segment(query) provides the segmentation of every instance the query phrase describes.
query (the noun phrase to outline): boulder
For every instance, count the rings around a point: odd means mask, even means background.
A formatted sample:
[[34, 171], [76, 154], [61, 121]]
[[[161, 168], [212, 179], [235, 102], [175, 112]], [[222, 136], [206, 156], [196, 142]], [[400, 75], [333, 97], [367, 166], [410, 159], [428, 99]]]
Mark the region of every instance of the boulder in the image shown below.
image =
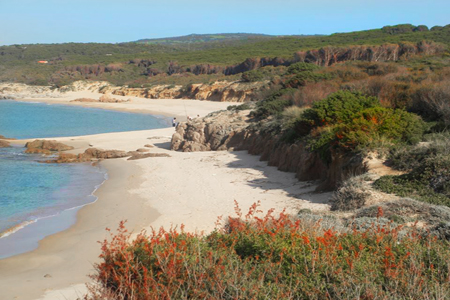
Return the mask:
[[9, 142], [8, 142], [4, 140], [0, 140], [0, 148], [5, 148], [10, 147], [10, 146]]
[[84, 153], [77, 154], [63, 153], [59, 153], [59, 155], [56, 159], [45, 161], [48, 163], [71, 163], [86, 162], [97, 161], [103, 159], [109, 159], [127, 157], [133, 155], [127, 152], [120, 150], [103, 150], [95, 148], [87, 148]]
[[99, 159], [105, 159], [118, 158], [130, 156], [131, 155], [127, 152], [120, 150], [103, 150], [95, 148], [89, 148], [82, 154], [88, 158]]
[[153, 157], [171, 157], [169, 154], [165, 153], [136, 153], [129, 158], [126, 160], [134, 160], [146, 158]]
[[54, 140], [34, 140], [36, 141], [26, 143], [25, 147], [28, 149], [39, 149], [51, 151], [65, 151], [74, 149], [74, 147], [63, 144]]
[[53, 153], [49, 150], [36, 148], [29, 148], [25, 150], [25, 153], [30, 154], [37, 154], [50, 155]]
[[248, 125], [248, 111], [220, 111], [222, 112], [213, 113], [203, 118], [197, 118], [191, 121], [180, 123], [176, 128], [176, 132], [172, 135], [171, 146], [171, 150], [181, 150], [185, 152], [219, 150], [230, 150], [239, 144], [237, 137]]

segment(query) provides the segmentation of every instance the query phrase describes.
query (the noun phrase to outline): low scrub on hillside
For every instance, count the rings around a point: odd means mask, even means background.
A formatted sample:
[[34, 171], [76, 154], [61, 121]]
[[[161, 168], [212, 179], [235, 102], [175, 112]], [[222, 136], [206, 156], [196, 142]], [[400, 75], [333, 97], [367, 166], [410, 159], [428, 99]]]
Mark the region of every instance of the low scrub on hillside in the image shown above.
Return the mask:
[[[255, 204], [244, 218], [238, 208], [238, 218], [229, 218], [227, 226], [206, 236], [175, 230], [161, 230], [152, 232], [149, 236], [141, 235], [131, 242], [122, 222], [117, 233], [112, 235], [112, 240], [102, 242], [102, 261], [96, 265], [97, 272], [92, 276], [96, 282], [86, 299], [311, 299], [446, 299], [450, 292], [450, 250], [448, 242], [430, 238], [421, 238], [412, 230], [408, 235], [399, 236], [399, 228], [391, 228], [390, 223], [382, 225], [376, 221], [365, 231], [352, 230], [347, 233], [338, 233], [332, 229], [324, 230], [283, 214], [275, 216], [270, 212], [263, 218], [256, 217], [257, 207]], [[378, 218], [382, 218], [383, 212], [380, 208], [377, 214]]]
[[387, 193], [393, 193], [400, 196], [414, 198], [418, 200], [434, 204], [450, 206], [450, 140], [448, 134], [444, 133], [439, 135], [434, 134], [434, 139], [430, 142], [425, 142], [420, 145], [413, 147], [408, 147], [393, 150], [389, 157], [389, 161], [394, 168], [408, 171], [408, 173], [398, 176], [383, 176], [374, 183], [375, 187]]

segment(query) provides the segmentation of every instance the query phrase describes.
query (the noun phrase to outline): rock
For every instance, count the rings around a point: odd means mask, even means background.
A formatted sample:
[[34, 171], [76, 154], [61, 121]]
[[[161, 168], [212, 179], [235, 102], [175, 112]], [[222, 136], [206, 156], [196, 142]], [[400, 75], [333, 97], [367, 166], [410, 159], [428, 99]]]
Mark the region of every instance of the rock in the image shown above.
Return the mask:
[[144, 148], [140, 148], [135, 151], [139, 152], [148, 152], [151, 150]]
[[0, 140], [0, 148], [5, 148], [10, 147], [10, 143], [4, 140]]
[[203, 118], [197, 118], [189, 122], [181, 122], [176, 128], [176, 132], [172, 135], [171, 146], [171, 150], [181, 150], [186, 152], [199, 151], [222, 150], [228, 150], [237, 146], [235, 136], [239, 135], [248, 125], [248, 112], [242, 111], [223, 111], [221, 112], [213, 113]]
[[29, 148], [25, 150], [25, 153], [30, 154], [37, 154], [50, 155], [53, 153], [50, 150], [34, 148]]
[[144, 153], [146, 154], [140, 153], [136, 153], [129, 158], [126, 160], [134, 160], [146, 158], [153, 157], [172, 157], [169, 154], [165, 153]]
[[296, 173], [296, 177], [302, 181], [318, 180], [322, 181], [317, 190], [321, 191], [334, 189], [347, 178], [367, 172], [367, 166], [362, 156], [343, 153], [333, 152], [331, 162], [327, 165], [320, 157], [318, 153], [309, 151], [304, 141], [291, 144], [281, 141], [279, 136], [268, 133], [264, 133], [258, 130], [261, 125], [252, 124], [247, 111], [220, 111], [201, 118], [195, 119], [189, 122], [183, 122], [178, 125], [171, 141], [171, 149], [187, 152], [203, 151], [240, 150], [245, 150], [254, 155], [261, 155], [260, 161], [268, 161], [269, 166], [277, 166], [279, 170]]
[[79, 98], [77, 99], [72, 100], [69, 102], [97, 102], [99, 101], [91, 98]]
[[132, 101], [130, 99], [124, 100], [122, 100], [110, 97], [109, 95], [102, 95], [98, 100], [90, 98], [80, 98], [70, 101], [71, 102], [92, 102], [111, 103], [119, 103]]
[[14, 138], [9, 138], [2, 135], [0, 135], [0, 141], [1, 139], [10, 140], [17, 140]]
[[84, 156], [96, 159], [105, 159], [118, 158], [130, 156], [127, 152], [120, 150], [103, 150], [95, 148], [89, 148], [84, 152]]
[[108, 103], [118, 103], [127, 102], [130, 100], [122, 100], [114, 98], [112, 98], [112, 97], [108, 95], [104, 95], [99, 98], [99, 102]]
[[53, 277], [49, 274], [45, 274], [44, 277], [46, 278], [50, 278]]
[[82, 155], [84, 154], [78, 154], [78, 155], [67, 153], [60, 153], [57, 159], [45, 161], [45, 162], [50, 163], [69, 163], [86, 162], [91, 161], [91, 158], [89, 158]]
[[97, 161], [103, 159], [109, 159], [127, 157], [133, 155], [129, 153], [121, 150], [103, 150], [95, 148], [88, 148], [84, 152], [77, 155], [68, 153], [60, 153], [56, 159], [52, 160], [44, 161], [50, 163], [73, 163], [84, 162]]
[[144, 147], [151, 148], [155, 147], [154, 146], [150, 144], [146, 144], [145, 146], [144, 144]]
[[118, 87], [109, 86], [100, 90], [101, 93], [109, 93], [120, 96], [129, 96], [154, 99], [178, 99], [176, 98], [219, 101], [237, 102], [252, 101], [257, 100], [257, 92], [266, 87], [267, 82], [261, 82], [245, 83], [238, 81], [228, 82], [230, 81], [221, 81], [211, 84], [191, 84], [186, 88], [180, 85], [156, 85], [149, 88], [140, 88]]
[[26, 143], [25, 147], [28, 149], [39, 149], [53, 151], [65, 151], [75, 149], [71, 146], [69, 146], [54, 140], [34, 140], [36, 141]]

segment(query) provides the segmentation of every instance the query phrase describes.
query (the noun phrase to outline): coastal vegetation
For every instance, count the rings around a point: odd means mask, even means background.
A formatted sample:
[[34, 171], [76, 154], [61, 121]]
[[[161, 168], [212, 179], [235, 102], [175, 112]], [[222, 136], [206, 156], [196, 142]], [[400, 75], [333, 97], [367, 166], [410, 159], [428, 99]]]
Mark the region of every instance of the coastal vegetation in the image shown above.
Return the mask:
[[97, 272], [93, 277], [95, 282], [87, 299], [285, 299], [417, 299], [422, 298], [445, 299], [450, 291], [449, 278], [450, 249], [448, 242], [429, 235], [423, 237], [416, 228], [407, 230], [384, 218], [382, 208], [377, 209], [376, 218], [363, 229], [353, 225], [340, 231], [322, 225], [320, 220], [315, 222], [304, 218], [302, 213], [297, 217], [291, 217], [282, 213], [276, 217], [270, 210], [264, 217], [257, 217], [258, 207], [255, 203], [245, 216], [237, 206], [237, 218], [229, 218], [225, 227], [220, 227], [206, 237], [176, 229], [153, 231], [149, 236], [140, 235], [132, 241], [122, 222], [110, 241], [106, 240], [102, 243], [102, 262], [96, 265]]
[[[148, 95], [149, 88], [159, 84], [184, 86], [178, 95], [187, 95], [197, 88], [194, 83], [213, 83], [219, 81], [235, 81], [252, 89], [258, 101], [229, 106], [227, 110], [179, 125], [172, 141], [172, 149], [189, 151], [245, 149], [245, 142], [277, 153], [263, 157], [284, 171], [297, 172], [297, 179], [319, 180], [317, 190], [334, 189], [334, 195], [330, 202], [331, 213], [322, 215], [301, 211], [296, 216], [274, 215], [271, 210], [262, 218], [255, 204], [245, 216], [236, 205], [237, 215], [208, 235], [195, 234], [175, 229], [154, 231], [131, 240], [123, 224], [102, 245], [101, 263], [96, 264], [95, 283], [86, 299], [384, 299], [446, 299], [450, 293], [450, 223], [450, 52], [450, 25], [432, 28], [403, 24], [374, 30], [318, 36], [273, 37], [269, 36], [209, 36], [140, 41], [115, 45], [105, 44], [17, 45], [0, 47], [0, 80], [61, 87], [77, 80], [103, 80], [135, 89], [136, 95]], [[379, 160], [385, 173], [378, 175], [371, 172], [366, 160]], [[215, 117], [225, 120], [221, 125], [214, 124]], [[65, 156], [65, 162], [75, 160], [74, 156]]]
[[[61, 86], [77, 80], [104, 80], [118, 85], [129, 84], [138, 86], [160, 84], [183, 84], [209, 82], [226, 79], [230, 80], [239, 79], [239, 77], [227, 77], [236, 74], [232, 67], [246, 64], [247, 59], [265, 58], [272, 60], [271, 64], [276, 67], [289, 65], [296, 60], [294, 53], [328, 47], [344, 47], [391, 45], [409, 46], [426, 41], [433, 42], [445, 47], [450, 45], [449, 25], [428, 30], [427, 26], [398, 25], [378, 29], [347, 33], [338, 33], [327, 36], [255, 36], [228, 38], [201, 38], [192, 43], [192, 39], [183, 37], [166, 42], [160, 41], [145, 41], [116, 44], [80, 43], [21, 45], [4, 46], [0, 47], [0, 81], [11, 81], [39, 85], [48, 85]], [[239, 73], [252, 70], [243, 68]], [[45, 64], [37, 63], [45, 60]]]

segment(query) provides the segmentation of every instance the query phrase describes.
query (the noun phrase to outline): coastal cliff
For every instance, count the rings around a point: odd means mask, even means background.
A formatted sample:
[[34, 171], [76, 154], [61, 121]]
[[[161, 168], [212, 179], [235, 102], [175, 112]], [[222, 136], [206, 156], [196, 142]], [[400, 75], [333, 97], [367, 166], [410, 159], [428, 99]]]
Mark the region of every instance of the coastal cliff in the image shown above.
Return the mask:
[[186, 87], [179, 85], [156, 85], [149, 88], [114, 87], [109, 85], [99, 90], [102, 93], [110, 93], [114, 95], [125, 96], [132, 96], [153, 99], [186, 99], [205, 100], [227, 102], [240, 102], [253, 101], [257, 100], [257, 92], [264, 88], [268, 83], [267, 81], [251, 83], [221, 81], [210, 84], [191, 84]]
[[179, 85], [157, 85], [147, 88], [132, 88], [125, 86], [115, 86], [107, 82], [101, 81], [78, 81], [69, 85], [58, 88], [53, 88], [49, 86], [33, 86], [17, 83], [6, 83], [0, 84], [0, 99], [46, 98], [53, 98], [64, 97], [66, 93], [71, 92], [87, 91], [91, 92], [104, 94], [115, 101], [110, 101], [91, 99], [80, 99], [77, 101], [86, 102], [120, 102], [114, 99], [109, 95], [111, 95], [146, 98], [151, 99], [184, 99], [205, 100], [227, 102], [244, 102], [257, 100], [258, 92], [265, 89], [268, 83], [267, 81], [250, 83], [221, 81], [210, 84], [191, 84], [186, 87]]
[[[339, 47], [331, 46], [321, 48], [307, 51], [300, 51], [295, 53], [293, 58], [288, 59], [277, 57], [272, 58], [268, 57], [256, 58], [249, 58], [240, 64], [229, 66], [221, 70], [225, 75], [230, 75], [237, 74], [261, 68], [267, 66], [289, 66], [294, 63], [301, 62], [312, 63], [321, 66], [328, 66], [339, 63], [350, 61], [386, 62], [390, 61], [394, 62], [409, 59], [415, 56], [424, 55], [426, 56], [442, 54], [446, 48], [441, 45], [431, 42], [422, 41], [416, 44], [407, 43], [393, 44], [387, 44], [376, 46], [368, 46], [364, 45], [358, 46]], [[217, 68], [210, 66], [205, 70], [213, 70], [217, 73]]]
[[281, 141], [279, 136], [263, 132], [248, 125], [253, 123], [248, 115], [249, 111], [223, 111], [208, 115], [204, 118], [180, 123], [172, 137], [171, 150], [180, 150], [184, 152], [234, 150], [246, 150], [251, 154], [261, 156], [260, 161], [268, 161], [269, 166], [276, 166], [280, 171], [294, 172], [300, 181], [321, 180], [317, 190], [332, 190], [349, 177], [367, 172], [367, 165], [363, 156], [336, 151], [332, 153], [330, 163], [326, 164], [317, 153], [309, 151], [304, 142], [289, 144]]

